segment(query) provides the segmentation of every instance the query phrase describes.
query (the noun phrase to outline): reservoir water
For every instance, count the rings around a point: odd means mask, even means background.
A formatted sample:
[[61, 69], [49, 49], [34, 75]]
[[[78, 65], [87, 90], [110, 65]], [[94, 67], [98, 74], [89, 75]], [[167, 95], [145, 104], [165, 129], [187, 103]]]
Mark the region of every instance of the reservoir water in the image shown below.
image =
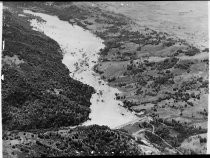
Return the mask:
[[99, 56], [99, 50], [104, 47], [103, 40], [97, 37], [90, 32], [76, 25], [72, 25], [66, 21], [60, 20], [57, 16], [53, 16], [41, 13], [36, 13], [28, 10], [24, 10], [25, 15], [30, 14], [40, 17], [44, 20], [42, 21], [35, 19], [30, 20], [31, 25], [33, 29], [42, 32], [49, 37], [55, 40], [60, 46], [62, 50], [63, 54], [63, 63], [67, 66], [70, 71], [70, 76], [76, 80], [78, 80], [93, 87], [97, 91], [92, 96], [90, 100], [91, 104], [91, 112], [89, 116], [91, 120], [84, 122], [83, 125], [92, 125], [90, 124], [106, 125], [110, 127], [110, 128], [114, 128], [121, 125], [137, 119], [135, 115], [123, 107], [123, 102], [116, 100], [115, 93], [119, 93], [121, 92], [117, 89], [109, 86], [105, 81], [101, 80], [99, 75], [94, 72], [93, 67], [97, 63]]

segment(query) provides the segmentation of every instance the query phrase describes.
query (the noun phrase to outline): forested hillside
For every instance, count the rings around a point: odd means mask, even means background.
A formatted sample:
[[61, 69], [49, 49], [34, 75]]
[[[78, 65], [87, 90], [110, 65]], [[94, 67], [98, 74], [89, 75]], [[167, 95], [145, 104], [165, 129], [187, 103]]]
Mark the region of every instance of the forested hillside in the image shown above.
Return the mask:
[[14, 145], [6, 146], [5, 144], [5, 148], [10, 148], [14, 149], [11, 155], [17, 155], [22, 158], [25, 157], [41, 157], [43, 156], [52, 157], [65, 156], [63, 157], [76, 156], [94, 156], [101, 155], [105, 156], [124, 155], [130, 156], [135, 155], [142, 155], [143, 152], [138, 148], [138, 144], [134, 141], [132, 137], [123, 133], [119, 131], [112, 130], [105, 126], [92, 125], [87, 127], [80, 127], [73, 129], [65, 130], [56, 130], [54, 131], [27, 133], [28, 132], [10, 133], [4, 136], [5, 142], [9, 142], [10, 139], [23, 139], [22, 142]]
[[2, 82], [3, 128], [12, 130], [13, 129], [26, 130], [30, 129], [55, 127], [77, 125], [88, 119], [91, 93], [95, 92], [93, 88], [83, 84], [78, 81], [74, 80], [69, 77], [69, 71], [62, 62], [62, 53], [58, 44], [53, 40], [41, 33], [32, 30], [29, 24], [26, 20], [7, 10], [4, 10], [3, 15], [4, 15], [3, 28], [3, 39], [5, 42], [5, 47], [2, 56], [2, 74], [4, 74], [4, 79]]

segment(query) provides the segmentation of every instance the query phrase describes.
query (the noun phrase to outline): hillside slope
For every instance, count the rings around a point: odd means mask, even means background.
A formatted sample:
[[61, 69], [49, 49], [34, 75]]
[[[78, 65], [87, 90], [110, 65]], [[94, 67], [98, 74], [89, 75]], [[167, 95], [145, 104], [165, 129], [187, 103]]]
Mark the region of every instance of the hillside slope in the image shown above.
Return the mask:
[[69, 77], [69, 71], [62, 62], [62, 53], [59, 46], [55, 41], [36, 31], [32, 30], [26, 20], [26, 19], [18, 17], [17, 14], [11, 12], [5, 9], [3, 13], [4, 17], [3, 38], [5, 42], [5, 47], [2, 56], [2, 74], [4, 74], [4, 80], [2, 84], [3, 120], [3, 128], [11, 130], [16, 129], [24, 130], [28, 129], [45, 128], [65, 126], [77, 125], [87, 120], [90, 112], [89, 105], [90, 107], [90, 98], [94, 90], [93, 88], [83, 84], [78, 81], [74, 80]]

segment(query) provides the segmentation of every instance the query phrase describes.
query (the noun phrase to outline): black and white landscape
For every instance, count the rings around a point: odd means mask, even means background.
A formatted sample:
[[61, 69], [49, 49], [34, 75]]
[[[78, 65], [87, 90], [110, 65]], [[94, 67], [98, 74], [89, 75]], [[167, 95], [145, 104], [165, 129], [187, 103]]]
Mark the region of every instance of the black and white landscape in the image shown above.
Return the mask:
[[154, 2], [137, 2], [3, 2], [2, 69], [3, 78], [2, 83], [2, 102], [3, 158], [46, 157], [95, 156], [100, 155], [105, 156], [164, 155], [168, 154], [173, 155], [206, 154], [207, 150], [208, 90], [209, 68], [208, 27], [208, 2]]

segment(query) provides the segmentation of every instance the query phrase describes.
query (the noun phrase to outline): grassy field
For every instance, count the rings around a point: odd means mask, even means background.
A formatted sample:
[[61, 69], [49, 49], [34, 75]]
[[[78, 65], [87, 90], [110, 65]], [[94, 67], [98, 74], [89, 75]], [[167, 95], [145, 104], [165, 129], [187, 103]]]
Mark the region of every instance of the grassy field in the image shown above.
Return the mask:
[[183, 39], [187, 39], [187, 41], [199, 46], [204, 47], [208, 47], [208, 2], [191, 2], [193, 3], [183, 1], [181, 2], [168, 2], [163, 2], [97, 2], [94, 4], [105, 10], [113, 11], [114, 12], [123, 14], [131, 18], [141, 26], [148, 27], [160, 31], [166, 32], [174, 35], [178, 37]]

